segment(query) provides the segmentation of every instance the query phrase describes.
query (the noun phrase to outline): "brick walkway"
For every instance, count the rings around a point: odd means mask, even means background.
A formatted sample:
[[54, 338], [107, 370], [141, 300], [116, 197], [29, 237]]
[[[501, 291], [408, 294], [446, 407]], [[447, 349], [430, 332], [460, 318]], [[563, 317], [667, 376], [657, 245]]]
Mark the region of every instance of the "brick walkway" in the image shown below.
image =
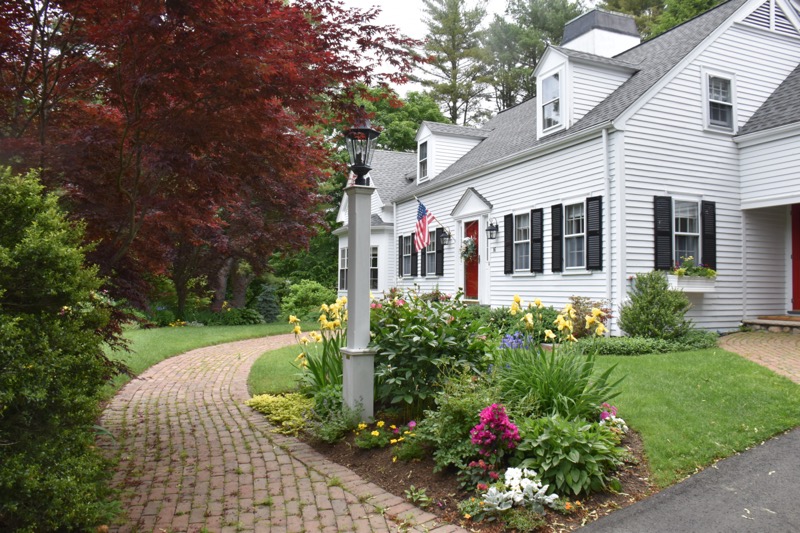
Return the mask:
[[159, 363], [125, 386], [107, 406], [102, 423], [114, 436], [116, 442], [103, 444], [110, 454], [120, 458], [113, 484], [121, 490], [121, 501], [129, 519], [113, 529], [122, 532], [303, 532], [434, 531], [439, 533], [466, 531], [454, 526], [437, 524], [436, 517], [364, 480], [347, 468], [331, 463], [301, 441], [270, 432], [270, 427], [263, 417], [242, 404], [248, 397], [246, 382], [250, 366], [263, 352], [295, 343], [291, 334], [214, 346], [195, 350]]
[[724, 349], [738, 354], [766, 367], [777, 373], [787, 377], [795, 382], [800, 384], [800, 335], [795, 334], [760, 332], [744, 332], [723, 336], [719, 342], [719, 346]]

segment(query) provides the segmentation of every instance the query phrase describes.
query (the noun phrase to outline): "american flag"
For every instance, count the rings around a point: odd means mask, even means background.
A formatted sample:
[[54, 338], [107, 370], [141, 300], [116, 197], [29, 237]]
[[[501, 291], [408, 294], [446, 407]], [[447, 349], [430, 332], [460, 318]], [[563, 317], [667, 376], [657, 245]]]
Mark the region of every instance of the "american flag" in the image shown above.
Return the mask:
[[433, 216], [427, 210], [423, 203], [419, 202], [416, 225], [415, 246], [417, 253], [427, 247], [430, 241], [430, 238], [428, 226], [429, 222], [433, 220]]

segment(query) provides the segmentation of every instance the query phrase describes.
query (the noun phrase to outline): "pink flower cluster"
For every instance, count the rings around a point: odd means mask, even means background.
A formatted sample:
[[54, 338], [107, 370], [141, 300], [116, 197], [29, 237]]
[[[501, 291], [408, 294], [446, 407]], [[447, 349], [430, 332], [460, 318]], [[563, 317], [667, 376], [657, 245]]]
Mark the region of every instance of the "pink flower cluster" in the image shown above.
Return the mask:
[[484, 409], [480, 415], [481, 422], [470, 431], [471, 442], [480, 448], [479, 452], [485, 456], [489, 456], [499, 451], [512, 450], [520, 440], [518, 428], [510, 421], [503, 406], [498, 404], [492, 404]]
[[617, 409], [616, 407], [604, 402], [601, 406], [603, 410], [600, 415], [600, 419], [601, 421], [611, 417], [616, 417], [617, 413]]

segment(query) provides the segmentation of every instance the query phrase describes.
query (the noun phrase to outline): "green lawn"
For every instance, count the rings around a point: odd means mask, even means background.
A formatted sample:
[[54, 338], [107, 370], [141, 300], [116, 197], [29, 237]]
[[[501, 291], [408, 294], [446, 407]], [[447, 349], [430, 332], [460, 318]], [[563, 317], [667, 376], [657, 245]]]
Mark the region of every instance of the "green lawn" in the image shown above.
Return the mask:
[[600, 369], [618, 363], [615, 375], [628, 374], [621, 386], [621, 394], [611, 402], [618, 407], [620, 416], [641, 435], [655, 482], [662, 487], [672, 484], [718, 459], [748, 448], [780, 432], [800, 425], [800, 386], [756, 364], [721, 349], [709, 349], [689, 352], [633, 357], [598, 357]]
[[[240, 340], [292, 332], [293, 326], [287, 323], [278, 323], [247, 326], [221, 326], [137, 329], [128, 330], [123, 334], [130, 342], [130, 352], [113, 352], [109, 355], [114, 359], [124, 361], [136, 375], [167, 358], [197, 348]], [[118, 376], [108, 390], [108, 395], [112, 394], [130, 380], [127, 376]], [[300, 326], [307, 332], [317, 326], [313, 323], [304, 323]]]
[[265, 353], [253, 365], [248, 378], [248, 389], [252, 395], [267, 394], [274, 394], [296, 389], [296, 376], [299, 370], [292, 364], [301, 350], [297, 345], [287, 347]]

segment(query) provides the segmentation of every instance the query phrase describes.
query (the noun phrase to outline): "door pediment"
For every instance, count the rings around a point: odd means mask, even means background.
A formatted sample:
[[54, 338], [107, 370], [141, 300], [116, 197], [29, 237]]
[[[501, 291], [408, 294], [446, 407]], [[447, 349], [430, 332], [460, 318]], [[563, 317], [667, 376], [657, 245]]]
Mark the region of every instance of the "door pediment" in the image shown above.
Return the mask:
[[472, 187], [469, 187], [464, 193], [451, 213], [452, 219], [462, 219], [467, 217], [485, 214], [491, 211], [493, 205]]

